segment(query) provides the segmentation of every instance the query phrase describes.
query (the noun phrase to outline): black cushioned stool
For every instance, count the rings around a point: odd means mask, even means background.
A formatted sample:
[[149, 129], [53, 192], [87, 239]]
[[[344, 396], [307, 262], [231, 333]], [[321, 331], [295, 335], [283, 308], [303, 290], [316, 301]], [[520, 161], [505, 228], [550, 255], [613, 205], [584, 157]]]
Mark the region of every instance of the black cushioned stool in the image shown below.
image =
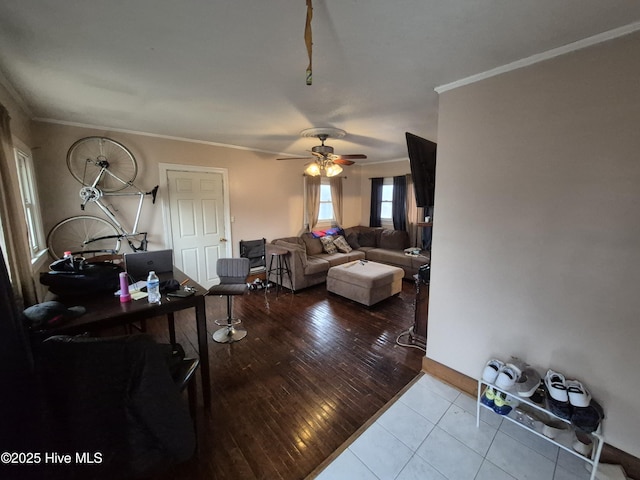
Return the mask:
[[213, 333], [213, 338], [216, 342], [223, 343], [230, 343], [243, 339], [247, 334], [246, 329], [239, 326], [241, 320], [232, 318], [232, 297], [238, 295], [243, 295], [248, 289], [246, 281], [250, 268], [250, 262], [248, 258], [222, 258], [217, 260], [217, 272], [221, 283], [210, 288], [207, 294], [214, 295], [227, 296], [227, 313], [226, 324], [219, 320], [214, 321], [218, 325], [223, 327]]

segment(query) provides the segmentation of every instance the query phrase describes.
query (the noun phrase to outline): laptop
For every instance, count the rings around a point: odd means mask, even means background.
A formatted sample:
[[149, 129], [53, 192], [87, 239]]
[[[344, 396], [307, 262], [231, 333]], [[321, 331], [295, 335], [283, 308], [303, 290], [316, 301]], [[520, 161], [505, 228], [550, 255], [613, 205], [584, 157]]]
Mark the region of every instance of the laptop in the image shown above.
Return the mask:
[[130, 253], [124, 253], [125, 270], [134, 280], [139, 281], [146, 279], [150, 271], [154, 271], [158, 274], [173, 271], [173, 249], [167, 249], [165, 250], [149, 251]]

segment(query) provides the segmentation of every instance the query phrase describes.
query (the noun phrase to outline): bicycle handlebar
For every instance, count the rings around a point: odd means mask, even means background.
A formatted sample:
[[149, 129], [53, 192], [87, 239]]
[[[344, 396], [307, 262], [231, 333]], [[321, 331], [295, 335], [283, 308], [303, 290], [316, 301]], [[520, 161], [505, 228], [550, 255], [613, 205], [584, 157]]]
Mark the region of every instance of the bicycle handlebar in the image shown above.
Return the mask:
[[146, 193], [152, 195], [152, 203], [155, 204], [157, 192], [158, 192], [159, 187], [157, 184], [152, 190], [152, 191]]

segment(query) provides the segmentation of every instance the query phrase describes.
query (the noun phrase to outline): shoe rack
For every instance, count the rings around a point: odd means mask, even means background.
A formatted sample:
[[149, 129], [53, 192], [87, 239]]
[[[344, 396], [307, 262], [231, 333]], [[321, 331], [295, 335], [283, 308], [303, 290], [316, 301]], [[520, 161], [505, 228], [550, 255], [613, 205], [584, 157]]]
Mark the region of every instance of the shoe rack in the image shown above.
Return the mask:
[[[520, 405], [513, 407], [507, 415], [500, 415], [505, 419], [538, 436], [587, 462], [592, 465], [590, 480], [595, 480], [600, 457], [604, 443], [604, 437], [602, 433], [602, 420], [596, 431], [584, 435], [588, 436], [592, 443], [590, 456], [574, 450], [573, 445], [576, 440], [575, 428], [570, 421], [554, 415], [546, 405], [546, 398], [543, 405], [536, 404], [528, 398], [518, 396], [515, 392], [499, 388], [481, 379], [478, 381], [476, 427], [480, 428], [480, 413], [482, 408], [488, 409], [496, 414], [494, 409], [481, 402], [482, 394], [488, 386], [506, 395], [508, 401], [510, 400]], [[562, 422], [564, 428], [556, 430], [557, 434], [553, 439], [543, 433], [545, 422], [535, 420], [530, 422], [524, 421], [522, 417], [518, 412], [530, 413], [532, 417], [540, 417], [544, 419], [551, 418], [556, 423]]]

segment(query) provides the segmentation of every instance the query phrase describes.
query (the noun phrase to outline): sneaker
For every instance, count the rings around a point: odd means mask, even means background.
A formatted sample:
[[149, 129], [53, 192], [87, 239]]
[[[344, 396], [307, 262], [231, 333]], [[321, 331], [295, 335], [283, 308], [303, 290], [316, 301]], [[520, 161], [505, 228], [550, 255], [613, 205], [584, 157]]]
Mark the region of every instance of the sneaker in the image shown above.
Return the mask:
[[496, 392], [493, 388], [488, 386], [484, 391], [480, 399], [481, 403], [489, 407], [490, 408], [494, 408], [494, 401], [496, 393]]
[[571, 420], [572, 411], [565, 383], [565, 378], [563, 375], [552, 370], [548, 370], [544, 380], [547, 398], [548, 407], [551, 412], [558, 417], [567, 420]]
[[503, 390], [508, 390], [514, 386], [519, 378], [521, 374], [521, 370], [515, 365], [511, 363], [507, 363], [501, 370], [496, 379], [495, 384], [497, 387]]
[[504, 367], [504, 363], [501, 361], [496, 359], [492, 359], [487, 362], [483, 372], [482, 379], [487, 382], [492, 384], [495, 383], [497, 377], [500, 371]]
[[575, 380], [567, 380], [565, 385], [566, 385], [569, 402], [575, 407], [588, 407], [590, 403], [591, 399], [591, 395], [586, 389], [579, 381]]
[[585, 442], [578, 438], [572, 443], [572, 448], [577, 452], [586, 457], [588, 457], [591, 455], [593, 444], [589, 439], [585, 439]]
[[519, 402], [514, 399], [506, 394], [502, 392], [496, 392], [494, 402], [493, 410], [497, 413], [501, 415], [508, 415], [514, 407], [518, 406]]
[[567, 390], [565, 376], [550, 369], [549, 369], [545, 377], [545, 385], [547, 392], [550, 396], [550, 397], [559, 402], [568, 402], [569, 400]]
[[538, 386], [533, 394], [530, 398], [531, 401], [536, 404], [545, 407], [546, 391], [544, 387], [544, 383], [541, 379]]
[[541, 378], [538, 372], [530, 367], [526, 367], [523, 371], [516, 383], [516, 391], [519, 396], [529, 398], [535, 393], [539, 386], [541, 381]]
[[604, 412], [599, 403], [592, 399], [588, 407], [574, 407], [570, 419], [573, 425], [580, 430], [587, 433], [593, 432], [597, 430], [604, 416]]

